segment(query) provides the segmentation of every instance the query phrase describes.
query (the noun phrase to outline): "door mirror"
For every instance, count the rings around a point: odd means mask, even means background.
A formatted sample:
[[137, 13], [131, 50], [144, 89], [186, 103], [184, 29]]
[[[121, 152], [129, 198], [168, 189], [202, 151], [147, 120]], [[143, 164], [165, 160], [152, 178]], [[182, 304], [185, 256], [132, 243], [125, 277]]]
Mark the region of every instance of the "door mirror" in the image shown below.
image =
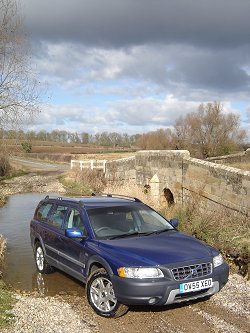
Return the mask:
[[69, 228], [65, 229], [65, 236], [71, 238], [84, 238], [83, 232], [81, 230], [74, 228]]
[[174, 218], [169, 221], [171, 225], [175, 228], [177, 228], [179, 224], [179, 220], [176, 218]]

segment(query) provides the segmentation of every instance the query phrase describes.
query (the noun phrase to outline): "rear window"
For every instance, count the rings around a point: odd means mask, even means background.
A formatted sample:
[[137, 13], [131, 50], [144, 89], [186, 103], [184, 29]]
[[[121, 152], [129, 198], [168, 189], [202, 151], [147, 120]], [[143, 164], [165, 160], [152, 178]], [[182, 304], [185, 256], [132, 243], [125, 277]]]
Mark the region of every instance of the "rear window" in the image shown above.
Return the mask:
[[68, 208], [66, 206], [58, 205], [55, 210], [51, 213], [49, 218], [48, 223], [54, 227], [59, 228], [61, 228], [63, 224], [66, 213]]
[[44, 221], [48, 216], [50, 210], [52, 206], [52, 203], [45, 203], [41, 204], [39, 208], [38, 208], [36, 212], [35, 219], [42, 221]]

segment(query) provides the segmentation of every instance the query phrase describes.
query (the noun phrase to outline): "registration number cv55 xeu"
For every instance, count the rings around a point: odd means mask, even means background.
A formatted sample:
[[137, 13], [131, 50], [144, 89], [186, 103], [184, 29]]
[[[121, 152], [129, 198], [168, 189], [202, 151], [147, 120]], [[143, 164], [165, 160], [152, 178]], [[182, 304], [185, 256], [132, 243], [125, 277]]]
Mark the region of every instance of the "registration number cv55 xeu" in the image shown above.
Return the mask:
[[204, 289], [210, 288], [214, 285], [213, 284], [212, 278], [208, 278], [210, 279], [207, 279], [196, 281], [184, 283], [180, 284], [180, 293], [185, 293], [189, 292], [198, 291]]

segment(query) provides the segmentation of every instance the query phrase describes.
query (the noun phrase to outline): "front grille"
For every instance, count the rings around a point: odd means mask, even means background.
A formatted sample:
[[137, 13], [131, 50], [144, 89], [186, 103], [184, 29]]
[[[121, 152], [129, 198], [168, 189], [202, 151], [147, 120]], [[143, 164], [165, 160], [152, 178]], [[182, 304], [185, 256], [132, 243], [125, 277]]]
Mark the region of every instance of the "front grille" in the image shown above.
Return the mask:
[[212, 264], [210, 263], [201, 263], [203, 264], [198, 264], [174, 268], [171, 270], [175, 280], [177, 281], [190, 279], [207, 276], [208, 275], [212, 273]]

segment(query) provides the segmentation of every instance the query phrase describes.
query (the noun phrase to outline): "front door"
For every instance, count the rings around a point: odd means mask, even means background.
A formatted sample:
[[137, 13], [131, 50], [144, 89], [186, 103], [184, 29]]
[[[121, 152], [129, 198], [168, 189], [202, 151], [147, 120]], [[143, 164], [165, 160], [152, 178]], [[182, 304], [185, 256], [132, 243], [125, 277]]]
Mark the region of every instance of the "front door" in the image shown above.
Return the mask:
[[[85, 268], [88, 257], [88, 253], [86, 251], [85, 242], [84, 238], [88, 235], [80, 213], [81, 212], [74, 208], [71, 208], [68, 213], [66, 219], [65, 218], [64, 230], [60, 244], [59, 253], [58, 251], [60, 265], [59, 268], [78, 279], [85, 282]], [[65, 229], [71, 228], [82, 231], [83, 238], [70, 238], [65, 235]]]

